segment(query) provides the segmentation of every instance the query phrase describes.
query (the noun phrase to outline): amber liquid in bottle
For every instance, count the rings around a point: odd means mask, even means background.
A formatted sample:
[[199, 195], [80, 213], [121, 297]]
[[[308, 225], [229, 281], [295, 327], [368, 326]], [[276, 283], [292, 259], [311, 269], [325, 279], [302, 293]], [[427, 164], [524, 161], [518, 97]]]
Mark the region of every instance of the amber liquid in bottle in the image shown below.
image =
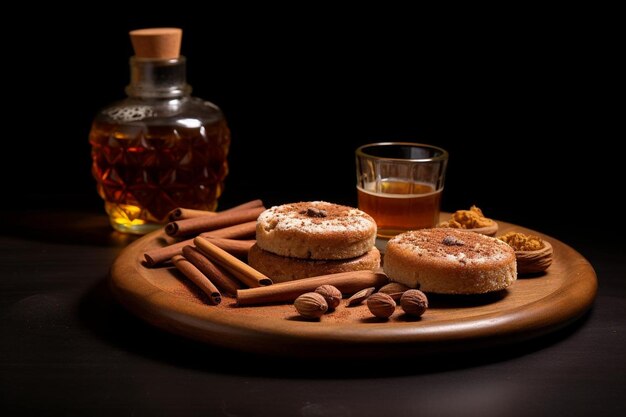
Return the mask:
[[104, 202], [111, 224], [116, 230], [129, 233], [142, 234], [160, 227], [166, 220], [167, 214], [177, 206], [205, 210], [215, 210], [228, 172], [227, 158], [230, 142], [230, 133], [221, 110], [211, 103], [190, 96], [191, 89], [185, 79], [185, 60], [182, 56], [176, 59], [163, 60], [131, 58], [131, 82], [126, 90], [129, 97], [102, 110], [94, 120], [89, 139], [92, 146], [92, 173], [97, 183], [97, 189]]
[[167, 214], [176, 207], [185, 207], [204, 210], [215, 210], [223, 187], [223, 181], [228, 171], [227, 158], [230, 136], [224, 119], [209, 123], [196, 122], [198, 126], [128, 124], [124, 125], [98, 120], [94, 122], [90, 136], [93, 161], [92, 170], [97, 182], [98, 193], [105, 201], [105, 207], [114, 228], [127, 232], [141, 232], [166, 221]]

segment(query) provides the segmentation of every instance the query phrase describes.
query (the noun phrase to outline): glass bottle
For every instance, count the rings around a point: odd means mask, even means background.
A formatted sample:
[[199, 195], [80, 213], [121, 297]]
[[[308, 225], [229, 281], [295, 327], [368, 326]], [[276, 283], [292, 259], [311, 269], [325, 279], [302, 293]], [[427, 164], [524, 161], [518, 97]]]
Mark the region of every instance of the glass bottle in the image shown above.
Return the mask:
[[126, 89], [128, 98], [106, 107], [95, 117], [89, 139], [92, 146], [92, 173], [96, 180], [98, 192], [105, 202], [105, 209], [115, 230], [128, 233], [142, 234], [156, 229], [166, 221], [167, 214], [177, 206], [206, 210], [215, 210], [228, 170], [227, 158], [230, 142], [230, 133], [223, 115], [217, 106], [209, 102], [190, 96], [191, 88], [186, 82], [185, 56], [166, 59], [140, 56], [135, 45], [136, 53], [130, 60], [131, 80]]

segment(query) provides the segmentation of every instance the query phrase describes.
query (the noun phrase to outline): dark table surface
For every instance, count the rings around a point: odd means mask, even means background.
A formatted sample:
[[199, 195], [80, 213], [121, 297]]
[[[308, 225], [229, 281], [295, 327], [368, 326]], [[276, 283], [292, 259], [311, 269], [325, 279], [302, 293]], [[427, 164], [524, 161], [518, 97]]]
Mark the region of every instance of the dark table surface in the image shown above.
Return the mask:
[[107, 289], [107, 272], [115, 256], [134, 238], [112, 232], [103, 215], [63, 211], [5, 215], [0, 244], [0, 414], [5, 415], [117, 415], [334, 416], [401, 415], [559, 416], [626, 415], [626, 298], [623, 255], [624, 246], [583, 237], [564, 241], [584, 254], [598, 272], [599, 290], [594, 307], [581, 320], [558, 332], [521, 344], [487, 350], [408, 360], [362, 360], [351, 362], [276, 359], [221, 350], [160, 331], [149, 326], [117, 304]]

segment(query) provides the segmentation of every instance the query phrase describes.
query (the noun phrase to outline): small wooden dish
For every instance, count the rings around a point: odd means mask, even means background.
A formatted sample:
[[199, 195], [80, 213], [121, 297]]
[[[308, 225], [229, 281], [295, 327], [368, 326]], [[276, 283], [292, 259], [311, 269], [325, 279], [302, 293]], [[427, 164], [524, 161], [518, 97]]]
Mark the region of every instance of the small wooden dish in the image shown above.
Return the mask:
[[517, 270], [518, 274], [528, 274], [544, 272], [552, 263], [553, 259], [553, 247], [548, 241], [542, 240], [544, 245], [543, 248], [533, 251], [515, 251], [517, 263]]
[[468, 229], [464, 229], [466, 230], [485, 235], [493, 237], [497, 234], [499, 227], [498, 228], [498, 223], [494, 221], [492, 221], [492, 225], [480, 228]]

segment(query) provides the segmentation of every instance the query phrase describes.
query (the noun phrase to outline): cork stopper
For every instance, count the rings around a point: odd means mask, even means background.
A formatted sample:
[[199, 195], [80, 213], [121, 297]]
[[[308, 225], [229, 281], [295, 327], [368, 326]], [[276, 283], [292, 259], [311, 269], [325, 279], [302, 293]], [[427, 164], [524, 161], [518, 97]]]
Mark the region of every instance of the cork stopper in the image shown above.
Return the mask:
[[140, 58], [161, 59], [177, 59], [180, 55], [180, 49], [182, 37], [182, 29], [178, 28], [149, 28], [145, 29], [134, 30], [129, 32], [136, 57]]

